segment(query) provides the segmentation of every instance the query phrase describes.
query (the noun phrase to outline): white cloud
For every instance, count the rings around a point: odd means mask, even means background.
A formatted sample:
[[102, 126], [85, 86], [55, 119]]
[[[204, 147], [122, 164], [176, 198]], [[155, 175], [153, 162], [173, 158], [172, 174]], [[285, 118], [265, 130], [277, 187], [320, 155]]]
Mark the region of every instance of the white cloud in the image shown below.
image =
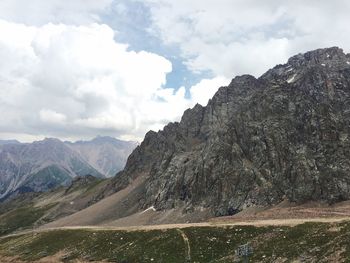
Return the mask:
[[66, 117], [64, 114], [54, 111], [47, 109], [41, 109], [39, 113], [40, 119], [42, 122], [52, 124], [50, 123], [57, 124], [62, 124], [66, 121]]
[[167, 45], [178, 47], [185, 64], [193, 72], [209, 72], [214, 78], [202, 80], [187, 91], [191, 98], [186, 98], [186, 90], [183, 86], [177, 90], [168, 87], [165, 76], [173, 70], [170, 61], [157, 54], [143, 51], [137, 52], [129, 50], [127, 45], [118, 43], [118, 36], [110, 26], [101, 24], [107, 18], [102, 15], [116, 9], [121, 15], [129, 8], [128, 1], [117, 2], [112, 0], [73, 0], [69, 1], [53, 0], [33, 0], [29, 2], [25, 0], [1, 0], [0, 5], [0, 111], [4, 112], [0, 124], [0, 137], [15, 137], [28, 140], [45, 136], [55, 136], [63, 138], [80, 138], [106, 134], [128, 138], [141, 138], [148, 129], [158, 129], [168, 122], [179, 119], [185, 109], [198, 102], [205, 105], [219, 87], [228, 84], [230, 79], [236, 75], [249, 73], [258, 76], [276, 64], [282, 63], [293, 54], [321, 47], [338, 45], [350, 51], [350, 2], [345, 0], [328, 1], [324, 0], [296, 1], [259, 0], [176, 0], [147, 0], [141, 2], [150, 8], [152, 25], [149, 31], [156, 35]]
[[205, 106], [207, 104], [208, 100], [212, 98], [219, 87], [226, 86], [229, 84], [230, 80], [224, 77], [215, 77], [217, 78], [209, 79], [204, 79], [202, 80], [198, 83], [190, 88], [191, 100]]
[[113, 0], [71, 0], [67, 1], [57, 0], [1, 0], [0, 3], [0, 18], [10, 22], [23, 23], [29, 25], [43, 25], [49, 23], [59, 23], [74, 24], [78, 25], [92, 22], [100, 20], [100, 14], [109, 9]]
[[189, 1], [183, 0], [174, 1], [170, 0], [147, 0], [146, 2], [151, 11], [151, 18], [153, 25], [150, 31], [156, 34], [167, 44], [175, 44], [180, 48], [182, 57], [193, 72], [210, 70], [214, 75], [222, 75], [228, 78], [238, 74], [248, 73], [258, 76], [276, 64], [285, 62], [291, 55], [313, 49], [337, 45], [342, 47], [346, 50], [350, 50], [350, 21], [350, 2], [345, 0], [328, 1], [324, 0], [315, 0], [305, 1], [301, 0], [285, 1], [269, 0], [265, 1], [249, 0], [210, 0], [206, 1], [196, 0]]
[[128, 138], [141, 138], [150, 129], [162, 128], [167, 122], [179, 119], [184, 110], [198, 101], [205, 102], [224, 81], [223, 78], [203, 81], [191, 90], [192, 100], [185, 97], [185, 87], [177, 90], [165, 88], [167, 74], [172, 70], [172, 65], [167, 59], [153, 53], [129, 51], [126, 45], [117, 43], [114, 38], [114, 31], [106, 25], [93, 24], [86, 26], [60, 25], [48, 24], [39, 27], [13, 23], [0, 20], [0, 111], [5, 112], [0, 123], [1, 134], [22, 134], [27, 134], [30, 139], [31, 135], [81, 138], [93, 136], [97, 134], [106, 134]]

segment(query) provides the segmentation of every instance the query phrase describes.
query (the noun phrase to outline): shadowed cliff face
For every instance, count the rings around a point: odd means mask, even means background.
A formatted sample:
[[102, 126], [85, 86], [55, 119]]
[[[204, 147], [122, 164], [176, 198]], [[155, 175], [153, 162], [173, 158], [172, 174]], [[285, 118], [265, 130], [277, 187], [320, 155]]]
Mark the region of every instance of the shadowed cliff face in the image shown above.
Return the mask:
[[210, 208], [215, 215], [223, 215], [232, 214], [247, 207], [274, 204], [286, 198], [291, 201], [302, 202], [309, 200], [324, 200], [331, 203], [350, 198], [350, 55], [344, 54], [340, 48], [328, 48], [314, 51], [292, 57], [286, 64], [276, 66], [258, 79], [248, 75], [237, 77], [226, 87], [221, 87], [205, 108], [198, 104], [192, 109], [185, 111], [180, 123], [170, 123], [161, 131], [147, 133], [143, 142], [131, 155], [124, 170], [113, 180], [113, 184], [109, 185], [108, 191], [115, 191], [124, 187], [133, 179], [139, 176], [147, 176], [143, 199], [139, 200], [138, 207], [145, 208], [153, 205], [158, 209], [168, 209], [176, 207], [185, 207], [184, 213], [200, 208]]

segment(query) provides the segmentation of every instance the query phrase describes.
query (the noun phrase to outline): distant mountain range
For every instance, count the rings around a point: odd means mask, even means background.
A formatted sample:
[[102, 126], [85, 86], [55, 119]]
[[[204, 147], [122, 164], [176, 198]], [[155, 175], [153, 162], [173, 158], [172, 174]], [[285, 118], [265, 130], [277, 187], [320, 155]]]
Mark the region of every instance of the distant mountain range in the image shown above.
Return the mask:
[[76, 176], [92, 175], [99, 178], [111, 177], [123, 168], [128, 156], [136, 146], [135, 142], [122, 141], [111, 137], [102, 137], [100, 136], [90, 141], [64, 142], [57, 139], [50, 138], [30, 143], [21, 143], [15, 140], [0, 141], [0, 199], [12, 193], [18, 192], [45, 191], [59, 185], [66, 185], [72, 181]]
[[113, 177], [116, 173], [124, 168], [127, 158], [132, 151], [136, 148], [137, 144], [136, 142], [119, 140], [111, 137], [104, 136], [99, 136], [90, 141], [78, 141], [74, 143], [68, 142], [64, 143], [77, 152], [82, 156], [84, 160], [94, 167], [98, 171], [108, 177]]
[[11, 144], [20, 144], [20, 142], [16, 140], [0, 140], [0, 145]]

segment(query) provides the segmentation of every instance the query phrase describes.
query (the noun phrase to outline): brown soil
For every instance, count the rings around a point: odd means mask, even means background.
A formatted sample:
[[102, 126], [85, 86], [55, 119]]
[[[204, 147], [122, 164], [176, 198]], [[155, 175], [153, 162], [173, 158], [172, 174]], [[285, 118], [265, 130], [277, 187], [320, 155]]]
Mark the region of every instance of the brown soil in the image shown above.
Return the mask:
[[[326, 204], [318, 203], [309, 203], [301, 205], [296, 205], [291, 203], [285, 202], [270, 208], [251, 208], [233, 216], [213, 218], [204, 222], [200, 222], [200, 218], [208, 218], [209, 212], [205, 210], [194, 213], [187, 214], [183, 214], [181, 209], [174, 209], [166, 211], [153, 211], [153, 209], [147, 209], [147, 211], [133, 213], [129, 216], [108, 220], [118, 207], [118, 204], [130, 193], [132, 189], [135, 189], [144, 182], [139, 180], [130, 185], [127, 189], [121, 191], [109, 197], [104, 199], [96, 204], [72, 215], [61, 219], [46, 225], [39, 229], [76, 229], [113, 230], [128, 230], [126, 231], [161, 229], [194, 227], [213, 226], [240, 225], [253, 225], [257, 226], [278, 225], [286, 225], [290, 226], [300, 224], [307, 222], [337, 222], [345, 220], [350, 220], [350, 201], [342, 202], [331, 206]], [[190, 223], [194, 221], [200, 223]]]
[[42, 228], [47, 228], [67, 226], [95, 225], [99, 225], [114, 218], [124, 217], [129, 214], [136, 212], [137, 208], [135, 207], [126, 207], [124, 200], [129, 199], [136, 198], [138, 193], [137, 192], [138, 188], [144, 183], [144, 177], [140, 176], [135, 180], [129, 186], [122, 190], [112, 195], [107, 197], [96, 203], [86, 208], [71, 215], [62, 218], [41, 227]]
[[214, 223], [231, 222], [253, 222], [255, 221], [260, 222], [262, 221], [267, 222], [271, 221], [276, 223], [280, 222], [286, 224], [288, 221], [292, 224], [305, 221], [321, 221], [328, 222], [337, 221], [345, 219], [350, 219], [350, 201], [345, 201], [332, 205], [316, 202], [311, 202], [304, 204], [298, 205], [284, 201], [276, 206], [270, 208], [262, 209], [251, 208], [244, 211], [233, 216], [222, 217], [213, 219], [210, 221]]

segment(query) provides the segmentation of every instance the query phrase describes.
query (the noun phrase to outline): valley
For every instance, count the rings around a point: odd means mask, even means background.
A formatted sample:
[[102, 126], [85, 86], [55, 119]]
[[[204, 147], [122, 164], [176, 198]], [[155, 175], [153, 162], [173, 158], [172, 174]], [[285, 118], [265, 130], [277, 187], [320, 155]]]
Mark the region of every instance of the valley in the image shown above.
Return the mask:
[[[258, 78], [248, 75], [236, 76], [228, 86], [221, 87], [205, 106], [198, 104], [185, 111], [180, 121], [167, 124], [162, 130], [148, 132], [143, 140], [125, 160], [125, 167], [110, 178], [108, 172], [116, 167], [121, 156], [114, 146], [126, 146], [123, 142], [98, 137], [89, 142], [64, 143], [54, 138], [24, 146], [11, 140], [0, 145], [5, 180], [15, 191], [0, 202], [0, 262], [171, 262], [243, 262], [234, 251], [241, 245], [249, 243], [254, 251], [248, 262], [349, 262], [350, 254], [350, 139], [350, 56], [337, 46], [294, 55], [285, 64], [277, 65]], [[40, 174], [19, 176], [17, 159], [26, 161], [40, 159], [40, 165], [23, 165], [29, 170], [36, 168]], [[71, 171], [67, 184], [58, 171]], [[56, 169], [46, 173], [47, 165], [55, 161]], [[52, 178], [61, 182], [52, 185]], [[9, 183], [13, 178], [18, 179], [17, 183]]]
[[0, 263], [294, 263], [350, 263], [350, 1], [302, 0], [273, 1], [245, 0], [30, 0], [0, 0]]

